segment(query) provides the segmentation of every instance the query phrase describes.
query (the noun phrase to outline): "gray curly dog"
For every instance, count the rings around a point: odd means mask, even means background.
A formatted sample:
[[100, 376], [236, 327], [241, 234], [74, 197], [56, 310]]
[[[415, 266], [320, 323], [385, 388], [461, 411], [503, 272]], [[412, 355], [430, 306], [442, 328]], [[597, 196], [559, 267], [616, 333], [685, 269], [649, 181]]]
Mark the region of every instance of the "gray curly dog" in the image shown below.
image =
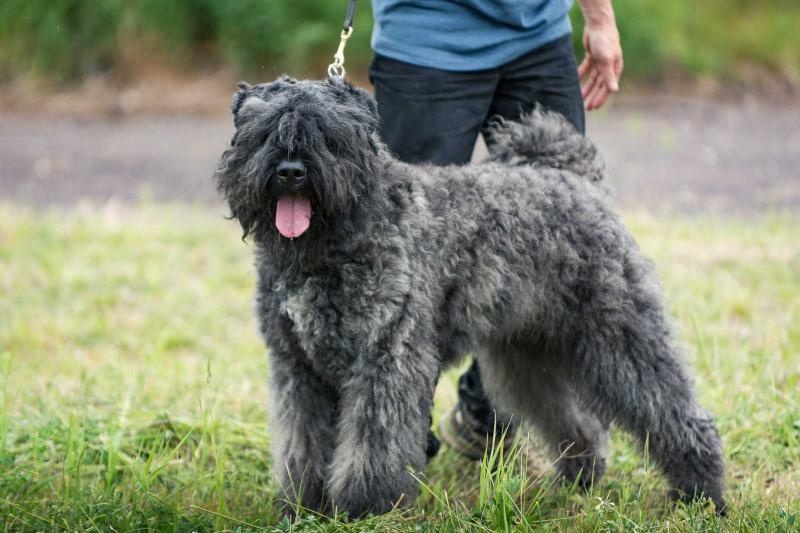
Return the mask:
[[377, 105], [366, 92], [340, 80], [298, 81], [284, 76], [271, 84], [241, 85], [232, 104], [236, 132], [216, 171], [215, 183], [255, 248], [257, 318], [270, 355], [270, 401], [275, 475], [289, 502], [320, 510], [340, 509], [355, 517], [413, 503], [419, 487], [412, 473], [423, 469], [435, 383], [441, 370], [471, 352], [478, 357], [487, 393], [496, 406], [535, 425], [556, 453], [568, 451], [556, 464], [563, 476], [586, 486], [603, 474], [610, 422], [637, 436], [666, 476], [673, 497], [684, 500], [706, 497], [723, 510], [723, 462], [720, 439], [711, 416], [698, 404], [673, 337], [656, 273], [612, 208], [602, 181], [605, 171], [594, 146], [558, 115], [538, 109], [518, 122], [497, 122], [490, 133], [490, 160], [477, 165], [441, 167], [407, 165], [393, 158], [377, 137]]

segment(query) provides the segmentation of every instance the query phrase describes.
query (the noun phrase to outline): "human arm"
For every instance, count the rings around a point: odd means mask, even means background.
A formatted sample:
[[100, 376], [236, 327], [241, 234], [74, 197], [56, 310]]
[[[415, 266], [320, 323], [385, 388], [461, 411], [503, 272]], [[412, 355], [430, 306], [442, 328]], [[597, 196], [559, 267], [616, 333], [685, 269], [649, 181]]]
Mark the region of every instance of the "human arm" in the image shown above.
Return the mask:
[[619, 34], [616, 23], [611, 0], [579, 0], [579, 4], [583, 13], [585, 24], [583, 36], [583, 44], [585, 52], [585, 56], [578, 69], [579, 76], [582, 81], [582, 92], [586, 109], [591, 111], [600, 107], [605, 103], [610, 93], [617, 92], [619, 88], [619, 78], [623, 69], [623, 60]]

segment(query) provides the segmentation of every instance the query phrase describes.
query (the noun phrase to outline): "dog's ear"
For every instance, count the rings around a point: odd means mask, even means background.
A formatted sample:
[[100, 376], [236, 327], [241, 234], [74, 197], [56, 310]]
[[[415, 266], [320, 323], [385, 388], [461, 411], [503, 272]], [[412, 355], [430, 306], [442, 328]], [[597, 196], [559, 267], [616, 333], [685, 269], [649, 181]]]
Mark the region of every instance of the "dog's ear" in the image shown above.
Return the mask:
[[377, 105], [374, 98], [365, 90], [355, 86], [348, 81], [345, 81], [345, 86], [349, 93], [354, 96], [359, 103], [372, 115], [376, 118], [378, 115]]
[[277, 78], [276, 82], [281, 82], [293, 85], [297, 84], [297, 80], [293, 78], [286, 74], [283, 74]]
[[247, 98], [251, 87], [248, 83], [243, 81], [239, 81], [237, 85], [238, 85], [238, 91], [234, 94], [232, 102], [231, 109], [233, 115], [236, 115], [244, 102]]
[[245, 102], [251, 97], [256, 97], [265, 101], [269, 99], [272, 95], [284, 90], [289, 86], [297, 85], [298, 81], [286, 75], [282, 75], [271, 83], [258, 84], [253, 86], [243, 81], [238, 82], [238, 92], [234, 95], [231, 109], [233, 114], [237, 115]]
[[327, 83], [337, 97], [344, 99], [353, 100], [365, 111], [373, 118], [377, 120], [378, 114], [377, 109], [377, 105], [373, 97], [365, 90], [355, 86], [348, 81], [340, 78], [328, 78]]

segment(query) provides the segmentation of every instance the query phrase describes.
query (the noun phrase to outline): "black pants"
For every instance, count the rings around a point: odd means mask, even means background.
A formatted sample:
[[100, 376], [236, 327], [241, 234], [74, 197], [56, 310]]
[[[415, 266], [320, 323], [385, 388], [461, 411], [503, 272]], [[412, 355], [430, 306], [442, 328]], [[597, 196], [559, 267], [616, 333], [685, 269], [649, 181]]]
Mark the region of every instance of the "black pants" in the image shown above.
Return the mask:
[[[437, 164], [465, 164], [470, 161], [477, 135], [485, 128], [490, 117], [495, 115], [514, 120], [538, 103], [563, 114], [582, 133], [585, 129], [585, 118], [577, 67], [571, 45], [571, 36], [567, 35], [497, 68], [472, 72], [457, 72], [421, 67], [376, 55], [370, 68], [370, 80], [374, 86], [381, 123], [381, 137], [391, 151], [401, 160], [412, 163], [431, 162]], [[494, 423], [493, 410], [484, 393], [476, 361], [459, 380], [459, 400], [475, 419], [483, 424], [487, 433], [492, 431]]]

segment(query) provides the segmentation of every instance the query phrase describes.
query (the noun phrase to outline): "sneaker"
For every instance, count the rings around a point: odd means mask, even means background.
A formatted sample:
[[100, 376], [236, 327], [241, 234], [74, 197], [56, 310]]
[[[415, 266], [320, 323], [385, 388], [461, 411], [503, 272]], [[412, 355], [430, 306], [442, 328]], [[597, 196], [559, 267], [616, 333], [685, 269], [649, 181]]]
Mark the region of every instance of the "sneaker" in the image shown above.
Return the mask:
[[[488, 447], [492, 446], [494, 430], [493, 424], [487, 427], [486, 423], [473, 416], [460, 401], [457, 405], [441, 419], [438, 427], [441, 440], [458, 453], [472, 460], [482, 459]], [[513, 445], [516, 435], [516, 427], [512, 424], [498, 424], [497, 431], [497, 439], [501, 439], [504, 449], [509, 450]]]

